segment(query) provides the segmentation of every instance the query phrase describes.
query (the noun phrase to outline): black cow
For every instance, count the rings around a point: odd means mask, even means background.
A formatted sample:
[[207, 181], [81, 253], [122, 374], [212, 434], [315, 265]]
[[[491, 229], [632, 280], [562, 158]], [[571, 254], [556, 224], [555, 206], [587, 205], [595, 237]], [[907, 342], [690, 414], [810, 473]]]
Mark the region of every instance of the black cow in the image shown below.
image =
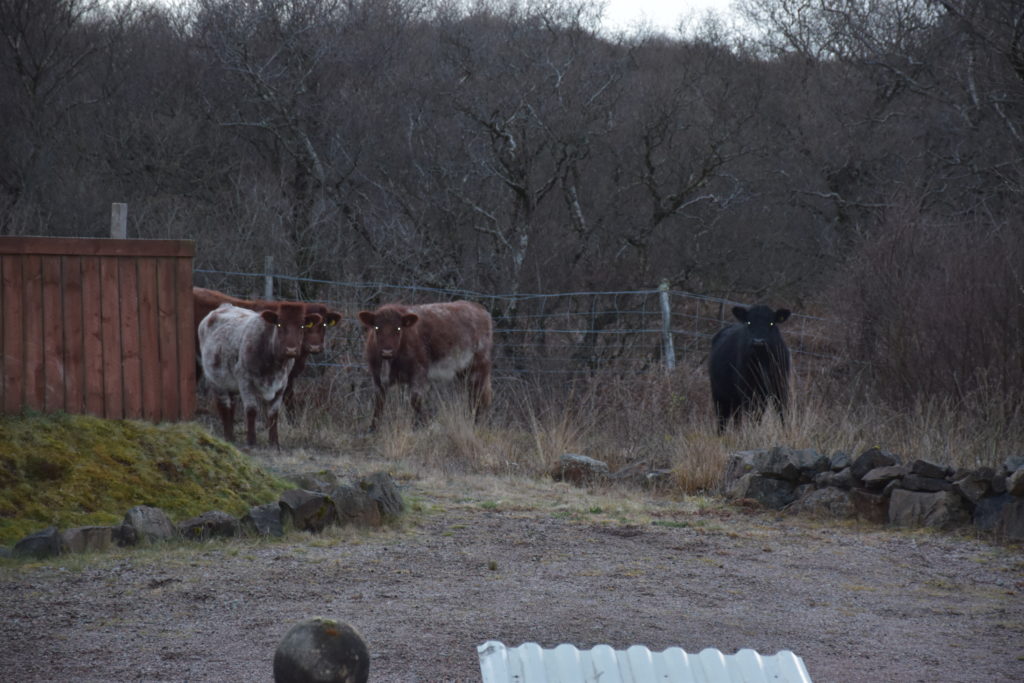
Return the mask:
[[713, 336], [709, 365], [711, 388], [720, 434], [731, 417], [739, 422], [742, 412], [752, 410], [761, 413], [769, 403], [774, 404], [783, 422], [788, 398], [788, 381], [790, 365], [789, 352], [777, 326], [791, 317], [788, 309], [773, 310], [763, 304], [748, 308], [737, 306], [731, 310], [739, 322], [722, 329]]

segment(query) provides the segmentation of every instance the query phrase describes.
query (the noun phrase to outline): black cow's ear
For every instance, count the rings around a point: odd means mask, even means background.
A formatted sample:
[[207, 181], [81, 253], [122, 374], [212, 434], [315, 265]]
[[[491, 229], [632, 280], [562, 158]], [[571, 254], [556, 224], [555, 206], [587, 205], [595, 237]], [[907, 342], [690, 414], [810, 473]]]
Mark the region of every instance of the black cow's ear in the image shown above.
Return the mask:
[[410, 327], [418, 321], [419, 317], [414, 313], [410, 313], [402, 316], [402, 327]]
[[741, 306], [735, 306], [732, 310], [733, 314], [738, 321], [744, 322], [748, 322], [748, 309]]
[[778, 324], [784, 322], [789, 319], [792, 312], [788, 309], [781, 308], [783, 309], [778, 309], [775, 313], [775, 320]]
[[362, 311], [357, 314], [359, 319], [366, 327], [373, 327], [375, 324], [375, 316], [373, 313], [366, 311]]

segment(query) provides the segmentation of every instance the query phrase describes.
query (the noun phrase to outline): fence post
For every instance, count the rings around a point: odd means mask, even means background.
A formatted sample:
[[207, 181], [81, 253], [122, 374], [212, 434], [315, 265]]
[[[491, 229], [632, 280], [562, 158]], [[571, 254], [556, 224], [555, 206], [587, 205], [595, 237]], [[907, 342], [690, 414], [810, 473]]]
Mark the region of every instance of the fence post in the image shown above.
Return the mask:
[[111, 223], [110, 236], [114, 239], [126, 239], [127, 235], [126, 227], [127, 221], [127, 203], [112, 203], [111, 208]]
[[669, 293], [669, 283], [667, 279], [662, 281], [659, 287], [659, 292], [662, 316], [662, 328], [663, 354], [665, 359], [666, 369], [671, 372], [675, 367], [675, 356], [674, 345], [671, 330], [671, 311]]
[[268, 301], [273, 300], [273, 277], [272, 273], [273, 263], [273, 256], [269, 254], [265, 256], [265, 265], [264, 269], [265, 273], [264, 292], [264, 299]]

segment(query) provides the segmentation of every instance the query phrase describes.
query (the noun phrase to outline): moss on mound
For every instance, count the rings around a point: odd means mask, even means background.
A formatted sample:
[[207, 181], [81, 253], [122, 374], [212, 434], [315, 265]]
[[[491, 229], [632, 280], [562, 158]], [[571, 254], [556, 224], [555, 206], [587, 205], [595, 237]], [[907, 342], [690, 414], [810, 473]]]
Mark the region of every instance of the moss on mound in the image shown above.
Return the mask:
[[22, 416], [0, 416], [0, 545], [10, 545], [26, 535], [51, 525], [62, 529], [88, 525], [113, 525], [121, 522], [127, 509], [143, 503], [161, 508], [176, 522], [216, 508], [241, 517], [251, 506], [273, 500], [290, 485], [259, 467], [246, 455], [192, 423], [153, 424], [127, 420], [106, 420], [88, 416], [26, 414]]

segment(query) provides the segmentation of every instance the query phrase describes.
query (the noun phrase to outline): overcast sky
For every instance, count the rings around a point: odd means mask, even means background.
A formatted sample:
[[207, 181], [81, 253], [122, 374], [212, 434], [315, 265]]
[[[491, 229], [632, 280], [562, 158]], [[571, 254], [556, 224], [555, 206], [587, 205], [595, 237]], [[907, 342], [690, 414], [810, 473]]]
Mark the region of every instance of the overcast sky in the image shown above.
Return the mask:
[[605, 21], [609, 28], [629, 28], [638, 21], [647, 20], [657, 29], [673, 32], [680, 15], [693, 11], [699, 14], [710, 8], [722, 12], [728, 12], [732, 0], [606, 0]]

